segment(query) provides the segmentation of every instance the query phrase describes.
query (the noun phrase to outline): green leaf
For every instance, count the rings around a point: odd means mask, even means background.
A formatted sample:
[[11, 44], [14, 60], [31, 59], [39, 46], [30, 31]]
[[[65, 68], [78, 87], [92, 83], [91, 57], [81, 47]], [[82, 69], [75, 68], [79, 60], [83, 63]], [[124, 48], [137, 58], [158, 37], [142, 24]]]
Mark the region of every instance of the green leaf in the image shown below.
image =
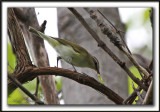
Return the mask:
[[16, 66], [16, 57], [13, 52], [12, 49], [12, 48], [9, 42], [8, 41], [7, 48], [7, 55], [8, 65], [9, 63], [8, 67], [7, 67], [9, 72], [12, 73], [13, 73], [14, 70]]
[[150, 12], [151, 8], [146, 9], [143, 13], [143, 24], [144, 24], [150, 20]]
[[54, 77], [56, 82], [56, 87], [59, 92], [62, 88], [62, 77], [60, 76], [56, 76]]

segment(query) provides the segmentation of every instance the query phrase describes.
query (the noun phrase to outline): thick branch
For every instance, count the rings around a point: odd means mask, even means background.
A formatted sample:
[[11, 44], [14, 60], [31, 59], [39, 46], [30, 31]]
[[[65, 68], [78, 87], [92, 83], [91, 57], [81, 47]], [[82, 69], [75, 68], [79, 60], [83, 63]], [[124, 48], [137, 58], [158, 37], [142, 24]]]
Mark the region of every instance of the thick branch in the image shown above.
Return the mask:
[[[16, 17], [12, 8], [8, 8], [8, 30], [9, 36], [12, 46], [12, 47], [17, 59], [17, 64], [15, 70], [13, 74], [16, 76], [21, 75], [22, 71], [26, 70], [25, 69], [25, 66], [33, 66], [31, 61], [26, 47], [24, 42], [23, 35], [22, 31], [19, 25]], [[10, 94], [14, 89], [15, 91], [16, 86], [15, 85], [11, 85], [13, 86], [9, 86], [12, 88], [9, 88], [8, 94]], [[10, 78], [9, 80], [8, 78], [8, 84], [12, 83], [11, 82]]]
[[23, 34], [21, 29], [15, 16], [13, 9], [9, 8], [8, 11], [8, 29], [10, 36], [10, 38], [12, 46], [14, 49], [17, 59], [17, 67], [19, 66], [28, 65], [32, 65], [32, 63], [29, 56], [26, 46], [23, 45], [25, 45], [23, 37]]
[[[30, 50], [30, 53], [36, 66], [42, 67], [49, 66], [48, 56], [46, 51], [45, 48], [43, 39], [42, 39], [37, 36], [30, 34], [29, 30], [28, 32], [28, 27], [30, 26], [34, 26], [32, 27], [36, 28], [42, 32], [44, 32], [46, 23], [46, 21], [40, 26], [39, 26], [35, 11], [35, 9], [33, 8], [14, 8], [14, 10], [16, 13], [17, 18], [19, 19], [19, 23], [21, 23], [21, 27], [25, 37], [26, 43], [27, 43]], [[39, 78], [43, 93], [46, 103], [47, 104], [59, 104], [59, 101], [57, 95], [56, 85], [54, 79], [55, 78], [51, 75], [45, 76], [41, 75], [43, 76], [37, 77]]]
[[[26, 76], [25, 79], [22, 79], [22, 78], [18, 76], [19, 77], [15, 77], [21, 82], [22, 82], [22, 84], [28, 81], [29, 79], [34, 78], [41, 75], [55, 74], [56, 75], [66, 77], [70, 79], [74, 80], [79, 83], [86, 85], [93, 88], [94, 89], [102, 93], [115, 103], [118, 104], [122, 104], [123, 100], [123, 98], [122, 98], [117, 94], [113, 91], [93, 78], [87, 75], [78, 73], [79, 72], [73, 72], [73, 71], [61, 68], [53, 67], [41, 67], [39, 68], [35, 67], [31, 67], [33, 68], [28, 68], [28, 70], [23, 74], [27, 74], [27, 78]], [[15, 83], [11, 82], [9, 86], [13, 85]]]
[[86, 29], [92, 36], [97, 42], [99, 46], [100, 47], [111, 56], [114, 61], [119, 65], [120, 65], [121, 68], [130, 76], [132, 80], [136, 83], [142, 88], [145, 90], [147, 90], [147, 87], [140, 82], [130, 71], [126, 66], [124, 62], [123, 62], [109, 49], [104, 42], [100, 40], [99, 36], [93, 31], [95, 30], [92, 30], [82, 16], [73, 8], [68, 8], [77, 18]]
[[108, 96], [108, 98], [117, 104], [122, 104], [123, 100], [123, 98], [122, 98], [117, 94], [110, 89], [105, 86], [104, 85], [100, 83], [96, 80], [88, 75], [82, 74], [75, 72], [69, 71], [71, 70], [56, 68], [58, 67], [42, 67], [44, 68], [40, 67], [42, 68], [32, 68], [34, 69], [30, 72], [36, 75], [41, 75], [41, 74], [45, 75], [49, 74], [53, 74], [66, 77], [76, 81], [77, 82], [81, 83], [82, 84], [86, 85], [93, 88], [107, 96]]
[[21, 22], [26, 22], [28, 18], [27, 17], [24, 12], [24, 9], [22, 8], [15, 8], [13, 9], [15, 13], [19, 20], [23, 21]]

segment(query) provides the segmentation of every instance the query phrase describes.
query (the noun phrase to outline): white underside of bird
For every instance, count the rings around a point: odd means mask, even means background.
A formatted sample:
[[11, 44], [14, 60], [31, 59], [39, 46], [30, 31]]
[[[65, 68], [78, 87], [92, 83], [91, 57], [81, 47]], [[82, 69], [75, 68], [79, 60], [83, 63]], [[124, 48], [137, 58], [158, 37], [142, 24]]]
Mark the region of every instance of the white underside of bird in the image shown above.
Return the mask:
[[[31, 27], [30, 26], [29, 31], [30, 31], [35, 34], [44, 39], [56, 50], [59, 55], [59, 57], [66, 61], [66, 62], [70, 64], [74, 67], [74, 66], [81, 67], [86, 67], [90, 68], [94, 70], [98, 73], [98, 77], [102, 84], [103, 82], [103, 81], [100, 75], [99, 70], [99, 64], [97, 59], [89, 53], [82, 47], [77, 44], [74, 43], [63, 39], [53, 37], [49, 36], [46, 35], [39, 31], [38, 31], [35, 29]], [[57, 64], [58, 66], [58, 63]]]
[[54, 47], [54, 48], [62, 59], [63, 59], [67, 62], [75, 66], [82, 67], [87, 67], [86, 65], [86, 61], [88, 61], [82, 57], [76, 52], [74, 50], [71, 46], [67, 46], [67, 47], [64, 45], [58, 45]]

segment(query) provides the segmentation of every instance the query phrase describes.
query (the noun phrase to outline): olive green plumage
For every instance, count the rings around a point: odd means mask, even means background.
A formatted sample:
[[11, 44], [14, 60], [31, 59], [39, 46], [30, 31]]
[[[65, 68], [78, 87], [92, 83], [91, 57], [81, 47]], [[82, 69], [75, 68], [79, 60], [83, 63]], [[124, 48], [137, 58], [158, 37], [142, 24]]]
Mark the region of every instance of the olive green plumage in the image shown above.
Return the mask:
[[58, 56], [70, 64], [74, 66], [81, 67], [87, 67], [93, 69], [99, 74], [98, 77], [102, 84], [103, 82], [103, 81], [101, 77], [100, 76], [99, 69], [99, 65], [98, 60], [89, 53], [88, 54], [87, 50], [80, 46], [74, 43], [63, 39], [51, 37], [52, 36], [48, 36], [39, 31], [38, 31], [32, 27], [29, 27], [29, 31], [46, 40], [57, 52], [60, 56]]

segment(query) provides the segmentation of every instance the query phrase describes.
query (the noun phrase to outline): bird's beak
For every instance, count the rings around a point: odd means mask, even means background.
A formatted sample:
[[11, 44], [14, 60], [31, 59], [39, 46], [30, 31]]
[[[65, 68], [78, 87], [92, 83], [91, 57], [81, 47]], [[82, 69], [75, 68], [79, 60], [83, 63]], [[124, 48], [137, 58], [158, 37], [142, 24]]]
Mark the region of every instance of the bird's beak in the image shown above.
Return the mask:
[[99, 69], [96, 70], [98, 74], [100, 74]]

